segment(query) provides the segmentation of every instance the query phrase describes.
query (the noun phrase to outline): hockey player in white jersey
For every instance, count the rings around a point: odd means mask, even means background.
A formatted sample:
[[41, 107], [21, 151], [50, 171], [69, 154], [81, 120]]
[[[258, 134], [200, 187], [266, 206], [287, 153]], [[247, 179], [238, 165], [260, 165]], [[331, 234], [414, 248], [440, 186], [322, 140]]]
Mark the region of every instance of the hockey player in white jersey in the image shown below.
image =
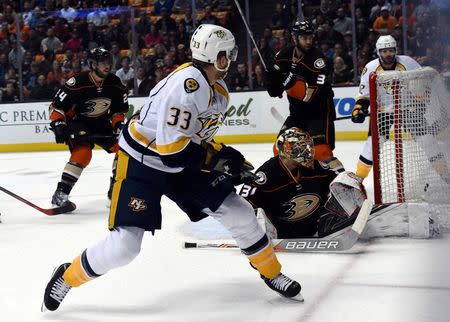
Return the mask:
[[[366, 64], [361, 75], [361, 79], [355, 104], [352, 113], [352, 121], [355, 123], [363, 123], [369, 112], [370, 97], [369, 92], [369, 77], [372, 72], [392, 70], [408, 70], [417, 69], [421, 67], [415, 60], [408, 56], [396, 54], [397, 43], [391, 35], [380, 36], [376, 43], [376, 50], [379, 58], [373, 60]], [[368, 138], [364, 145], [357, 164], [356, 175], [363, 180], [367, 177], [372, 167], [373, 162], [372, 151], [372, 139], [369, 127]], [[384, 106], [386, 113], [392, 112], [392, 106]], [[386, 135], [386, 133], [380, 133], [380, 137]], [[387, 93], [387, 95], [393, 96]]]
[[106, 238], [86, 250], [71, 263], [62, 264], [55, 271], [45, 290], [43, 309], [56, 310], [69, 290], [104, 274], [110, 270], [130, 263], [139, 253], [144, 232], [160, 230], [162, 221], [160, 199], [164, 195], [172, 199], [193, 221], [198, 220], [208, 215], [216, 219], [227, 228], [244, 254], [248, 256], [251, 266], [257, 270], [266, 284], [284, 297], [302, 301], [300, 284], [281, 273], [281, 267], [267, 236], [258, 224], [251, 205], [235, 192], [233, 184], [238, 184], [253, 176], [249, 170], [253, 169], [240, 152], [231, 147], [216, 143], [212, 140], [224, 120], [228, 99], [228, 92], [223, 79], [231, 63], [236, 59], [237, 51], [232, 33], [223, 27], [205, 24], [199, 26], [193, 34], [190, 45], [194, 62], [182, 65], [155, 86], [138, 116], [134, 117], [123, 130], [119, 143], [120, 149], [116, 178], [113, 190], [109, 221], [109, 233]]

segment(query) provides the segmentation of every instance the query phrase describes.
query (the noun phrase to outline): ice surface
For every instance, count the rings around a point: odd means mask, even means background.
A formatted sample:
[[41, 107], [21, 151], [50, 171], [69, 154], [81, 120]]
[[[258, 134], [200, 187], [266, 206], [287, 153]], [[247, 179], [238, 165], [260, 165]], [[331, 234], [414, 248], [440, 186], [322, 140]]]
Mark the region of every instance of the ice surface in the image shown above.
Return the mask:
[[[450, 241], [449, 237], [433, 240], [385, 239], [357, 244], [351, 252], [336, 254], [278, 254], [284, 273], [301, 282], [305, 303], [294, 303], [284, 300], [268, 289], [238, 250], [188, 250], [180, 248], [182, 241], [198, 238], [226, 238], [228, 233], [211, 220], [192, 225], [171, 201], [163, 199], [163, 229], [154, 236], [147, 234], [144, 238], [141, 254], [130, 265], [113, 271], [70, 292], [57, 312], [40, 313], [40, 307], [44, 289], [54, 267], [63, 262], [68, 262], [107, 233], [106, 192], [108, 188], [112, 156], [96, 149], [89, 166], [82, 175], [71, 196], [78, 208], [73, 214], [48, 217], [0, 192], [0, 209], [2, 221], [0, 225], [0, 321], [227, 321], [272, 321], [351, 322], [355, 321], [412, 322], [448, 322], [450, 318]], [[0, 154], [0, 185], [28, 199], [42, 207], [50, 207], [50, 199], [68, 156], [68, 152]], [[353, 170], [363, 142], [338, 142], [336, 153], [348, 170]], [[250, 145], [235, 145], [257, 167], [271, 155], [271, 144], [254, 144]], [[372, 187], [370, 179], [366, 181], [370, 195]]]

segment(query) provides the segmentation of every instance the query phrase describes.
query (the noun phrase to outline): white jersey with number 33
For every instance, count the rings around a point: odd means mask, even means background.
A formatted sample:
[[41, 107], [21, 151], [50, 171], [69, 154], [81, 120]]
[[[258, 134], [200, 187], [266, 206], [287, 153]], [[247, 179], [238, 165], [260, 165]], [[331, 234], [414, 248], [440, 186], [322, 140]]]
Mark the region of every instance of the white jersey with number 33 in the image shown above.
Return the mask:
[[120, 147], [134, 158], [153, 168], [168, 172], [180, 172], [183, 167], [168, 167], [162, 163], [160, 156], [165, 155], [173, 155], [179, 153], [191, 142], [199, 144], [203, 141], [210, 141], [217, 132], [225, 117], [229, 97], [227, 88], [223, 80], [217, 80], [213, 87], [209, 84], [205, 74], [202, 70], [191, 63], [186, 63], [178, 68], [157, 84], [150, 93], [140, 113], [139, 118], [133, 119], [125, 130], [128, 135], [122, 135], [119, 142]]

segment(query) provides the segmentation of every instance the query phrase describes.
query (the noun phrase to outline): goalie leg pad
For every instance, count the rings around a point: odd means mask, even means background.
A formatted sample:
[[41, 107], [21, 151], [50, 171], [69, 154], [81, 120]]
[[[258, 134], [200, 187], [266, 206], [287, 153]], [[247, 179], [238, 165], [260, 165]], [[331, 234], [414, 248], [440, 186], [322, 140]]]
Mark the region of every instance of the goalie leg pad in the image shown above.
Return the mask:
[[428, 203], [394, 203], [374, 206], [365, 229], [361, 238], [388, 237], [406, 237], [422, 239], [426, 238], [430, 238], [440, 233], [436, 224], [435, 224], [429, 211], [430, 207]]

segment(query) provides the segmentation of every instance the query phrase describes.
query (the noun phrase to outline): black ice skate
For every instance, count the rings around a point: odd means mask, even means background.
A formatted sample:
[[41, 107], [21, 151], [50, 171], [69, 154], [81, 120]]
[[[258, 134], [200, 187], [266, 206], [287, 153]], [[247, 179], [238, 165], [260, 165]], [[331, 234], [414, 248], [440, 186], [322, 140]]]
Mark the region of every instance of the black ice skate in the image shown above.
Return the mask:
[[264, 281], [270, 288], [278, 293], [282, 296], [290, 299], [302, 302], [305, 301], [300, 292], [301, 291], [301, 287], [299, 283], [280, 273], [279, 275], [272, 279], [267, 278], [262, 275], [260, 276]]
[[44, 312], [47, 310], [53, 311], [57, 310], [63, 300], [71, 288], [68, 284], [64, 281], [63, 276], [64, 273], [70, 265], [70, 263], [65, 263], [56, 268], [53, 273], [51, 278], [46, 287], [44, 295], [44, 299], [41, 307], [41, 311]]
[[51, 202], [54, 207], [64, 207], [73, 204], [68, 198], [69, 198], [69, 195], [66, 193], [59, 189], [57, 189], [53, 195], [52, 197], [52, 201]]

